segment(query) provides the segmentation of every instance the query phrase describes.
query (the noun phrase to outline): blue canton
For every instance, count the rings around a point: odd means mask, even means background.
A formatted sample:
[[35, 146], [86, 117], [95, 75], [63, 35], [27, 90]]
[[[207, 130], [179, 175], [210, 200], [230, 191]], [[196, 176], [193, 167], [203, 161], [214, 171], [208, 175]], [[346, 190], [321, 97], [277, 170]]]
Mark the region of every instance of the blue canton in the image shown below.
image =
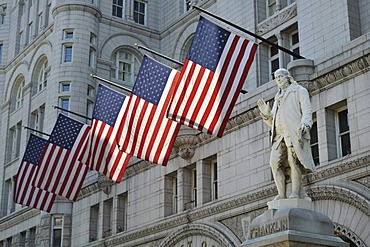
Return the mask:
[[93, 118], [101, 121], [111, 126], [114, 126], [122, 106], [125, 99], [125, 96], [106, 87], [102, 85], [99, 85], [96, 101], [94, 107], [93, 114]]
[[66, 149], [71, 150], [83, 125], [83, 124], [76, 121], [62, 114], [59, 114], [57, 121], [54, 127], [50, 137], [49, 140], [50, 142], [55, 144]]
[[169, 76], [172, 70], [168, 67], [155, 61], [147, 56], [144, 56], [137, 78], [133, 89], [133, 93], [139, 97], [153, 104], [158, 105], [162, 94], [167, 82]]
[[230, 35], [230, 32], [205, 19], [202, 17], [200, 17], [196, 32], [189, 51], [186, 58], [210, 70], [215, 71], [218, 63], [227, 41]]
[[47, 142], [45, 139], [38, 137], [32, 134], [31, 133], [25, 152], [23, 159], [23, 161], [30, 163], [34, 165], [38, 165], [38, 163], [42, 155], [42, 154]]

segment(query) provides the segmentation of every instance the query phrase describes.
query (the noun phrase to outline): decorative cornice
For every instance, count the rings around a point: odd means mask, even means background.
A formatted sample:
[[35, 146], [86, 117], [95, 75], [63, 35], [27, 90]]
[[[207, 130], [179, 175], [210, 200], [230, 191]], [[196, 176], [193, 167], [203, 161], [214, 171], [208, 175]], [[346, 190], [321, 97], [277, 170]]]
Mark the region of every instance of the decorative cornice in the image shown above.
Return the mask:
[[36, 216], [40, 215], [41, 211], [27, 207], [23, 209], [14, 213], [14, 214], [9, 215], [9, 217], [5, 217], [0, 220], [0, 232], [1, 232], [9, 228], [17, 225], [22, 223], [23, 222]]
[[256, 34], [260, 35], [260, 36], [274, 29], [280, 25], [297, 16], [297, 7], [296, 3], [294, 3], [281, 11], [276, 13], [270, 18], [262, 22], [257, 26], [256, 30]]
[[322, 91], [335, 86], [342, 82], [345, 78], [347, 80], [365, 72], [370, 69], [370, 54], [368, 53], [348, 63], [333, 69], [320, 75], [313, 75], [313, 78], [310, 79], [312, 80], [303, 84], [310, 92], [312, 96], [319, 93]]
[[102, 17], [102, 14], [99, 8], [96, 6], [92, 4], [79, 2], [75, 1], [77, 2], [73, 2], [63, 3], [53, 8], [52, 12], [53, 18], [56, 18], [56, 15], [66, 11], [80, 11], [89, 13], [94, 16], [100, 21]]
[[370, 162], [370, 155], [366, 155], [357, 159], [341, 163], [336, 166], [325, 169], [313, 173], [307, 174], [303, 179], [303, 183], [307, 184], [324, 180], [344, 174], [359, 168], [369, 166]]

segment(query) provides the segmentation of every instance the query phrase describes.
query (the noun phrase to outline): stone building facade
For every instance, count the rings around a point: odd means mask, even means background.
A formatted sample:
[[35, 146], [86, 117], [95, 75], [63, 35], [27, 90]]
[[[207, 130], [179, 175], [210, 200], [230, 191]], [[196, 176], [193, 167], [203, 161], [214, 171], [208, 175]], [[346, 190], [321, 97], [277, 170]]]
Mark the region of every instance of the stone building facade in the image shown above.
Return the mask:
[[[259, 43], [258, 51], [244, 86], [248, 93], [240, 95], [234, 108], [223, 137], [217, 138], [183, 127], [176, 140], [168, 165], [164, 167], [132, 158], [122, 181], [117, 185], [95, 172], [89, 172], [77, 202], [73, 203], [62, 198], [58, 198], [50, 214], [16, 204], [12, 200], [13, 182], [31, 131], [24, 126], [46, 133], [51, 132], [59, 112], [53, 105], [91, 117], [98, 81], [91, 79], [91, 73], [128, 87], [132, 87], [145, 50], [134, 47], [136, 43], [183, 62], [192, 39], [200, 12], [189, 7], [187, 0], [43, 0], [0, 0], [0, 208], [0, 247], [63, 246], [97, 246], [182, 247], [241, 246], [246, 242], [249, 222], [266, 210], [266, 203], [277, 194], [269, 166], [269, 128], [263, 124], [256, 103], [260, 97], [271, 103], [277, 89], [270, 75], [276, 68], [287, 67], [298, 82], [308, 88], [311, 96], [315, 122], [311, 131], [311, 146], [318, 172], [304, 176], [304, 185], [313, 202], [314, 209], [331, 217], [335, 234], [354, 246], [370, 246], [370, 2], [366, 0], [307, 1], [301, 0], [194, 0], [195, 4], [306, 58], [298, 60], [238, 30], [223, 24], [228, 29]], [[179, 69], [180, 66], [148, 53], [162, 62]], [[84, 118], [72, 116], [80, 121], [89, 122]], [[276, 226], [272, 231], [279, 231], [284, 226]]]

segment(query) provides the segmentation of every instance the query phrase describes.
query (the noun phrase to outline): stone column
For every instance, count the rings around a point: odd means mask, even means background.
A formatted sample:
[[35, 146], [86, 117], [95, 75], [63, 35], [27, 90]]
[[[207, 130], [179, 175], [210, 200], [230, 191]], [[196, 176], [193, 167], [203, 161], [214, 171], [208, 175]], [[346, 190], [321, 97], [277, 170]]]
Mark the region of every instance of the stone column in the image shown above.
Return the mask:
[[289, 63], [287, 66], [288, 71], [290, 72], [294, 79], [296, 81], [301, 84], [300, 82], [308, 82], [310, 79], [310, 74], [311, 76], [314, 72], [314, 62], [313, 60], [305, 59], [298, 59]]

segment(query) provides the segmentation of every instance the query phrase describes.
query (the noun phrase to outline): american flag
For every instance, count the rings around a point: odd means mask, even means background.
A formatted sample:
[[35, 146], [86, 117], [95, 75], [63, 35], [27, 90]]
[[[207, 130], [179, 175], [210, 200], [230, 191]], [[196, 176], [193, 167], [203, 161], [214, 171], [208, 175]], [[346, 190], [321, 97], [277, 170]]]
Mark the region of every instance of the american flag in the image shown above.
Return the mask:
[[47, 142], [46, 140], [35, 135], [31, 134], [24, 155], [17, 173], [13, 197], [14, 202], [23, 205], [42, 210], [48, 212], [50, 212], [54, 202], [56, 195], [52, 193], [42, 190], [31, 185], [33, 179], [35, 175], [38, 171], [38, 163], [40, 159]]
[[90, 130], [90, 126], [81, 123], [62, 114], [59, 114], [58, 118], [44, 150], [39, 165], [39, 170], [34, 179], [33, 185], [37, 187], [61, 196], [71, 200], [76, 201], [82, 185], [89, 168], [78, 160], [82, 153], [86, 144]]
[[210, 134], [221, 137], [224, 131], [233, 107], [235, 103], [246, 78], [257, 48], [256, 44], [228, 31], [201, 17], [198, 24], [196, 32], [182, 69], [180, 78], [168, 111], [168, 117], [180, 123]]
[[134, 156], [157, 164], [166, 165], [174, 142], [180, 127], [179, 124], [166, 118], [166, 111], [174, 91], [175, 82], [179, 76], [179, 72], [164, 65], [146, 56], [144, 56], [134, 87], [130, 95], [120, 127], [117, 133], [118, 142], [122, 150]]
[[90, 137], [86, 146], [88, 150], [84, 154], [81, 160], [84, 164], [88, 165], [91, 170], [95, 170], [107, 176], [111, 179], [117, 182], [120, 182], [122, 178], [130, 158], [130, 156], [119, 149], [116, 139], [116, 134], [118, 126], [116, 126], [117, 118], [121, 119], [123, 114], [122, 107], [125, 100], [125, 96], [102, 85], [99, 86], [92, 117], [92, 123]]

